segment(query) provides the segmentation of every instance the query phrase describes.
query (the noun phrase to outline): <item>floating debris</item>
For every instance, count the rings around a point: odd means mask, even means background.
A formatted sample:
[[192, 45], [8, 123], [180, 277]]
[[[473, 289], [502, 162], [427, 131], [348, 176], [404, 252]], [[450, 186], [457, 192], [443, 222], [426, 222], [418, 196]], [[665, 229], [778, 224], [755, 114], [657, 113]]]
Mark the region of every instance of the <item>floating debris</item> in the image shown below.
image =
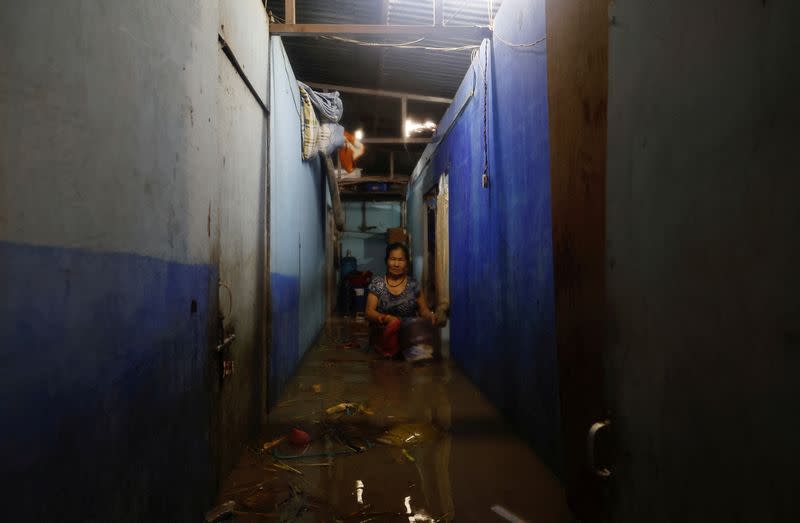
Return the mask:
[[504, 507], [497, 505], [491, 506], [491, 510], [497, 514], [501, 517], [512, 523], [528, 523]]
[[403, 456], [407, 458], [412, 463], [416, 461], [416, 460], [404, 447], [401, 452], [402, 452]]
[[286, 436], [282, 436], [270, 441], [265, 443], [262, 447], [262, 451], [267, 451], [272, 448], [280, 444], [286, 440]]
[[237, 507], [236, 502], [232, 500], [226, 502], [213, 508], [205, 514], [205, 519], [206, 523], [215, 523], [224, 519], [232, 515]]
[[434, 439], [438, 436], [437, 430], [431, 425], [423, 423], [406, 423], [397, 425], [385, 432], [375, 440], [379, 442], [388, 445], [399, 447], [403, 447], [417, 444]]
[[331, 415], [337, 414], [354, 415], [357, 413], [369, 415], [373, 415], [375, 412], [367, 408], [364, 405], [350, 402], [344, 402], [325, 409], [326, 414]]
[[293, 472], [299, 475], [303, 475], [303, 473], [299, 470], [295, 468], [276, 460], [275, 460], [272, 465], [279, 469], [291, 472]]

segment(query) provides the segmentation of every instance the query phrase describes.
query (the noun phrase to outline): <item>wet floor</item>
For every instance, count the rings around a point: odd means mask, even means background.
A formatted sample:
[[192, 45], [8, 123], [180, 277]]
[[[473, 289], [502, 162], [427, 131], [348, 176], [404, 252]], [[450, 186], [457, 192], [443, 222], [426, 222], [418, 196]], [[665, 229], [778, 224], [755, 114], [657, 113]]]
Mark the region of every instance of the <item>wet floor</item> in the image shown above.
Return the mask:
[[[366, 323], [337, 321], [328, 326], [319, 343], [311, 349], [270, 416], [269, 430], [255, 448], [248, 450], [222, 487], [218, 502], [235, 501], [233, 522], [279, 521], [374, 522], [456, 521], [460, 522], [523, 521], [542, 523], [573, 521], [566, 507], [561, 485], [526, 443], [517, 437], [483, 396], [450, 361], [443, 360], [423, 365], [383, 359], [366, 350]], [[309, 445], [296, 445], [281, 439], [297, 427], [311, 437]]]

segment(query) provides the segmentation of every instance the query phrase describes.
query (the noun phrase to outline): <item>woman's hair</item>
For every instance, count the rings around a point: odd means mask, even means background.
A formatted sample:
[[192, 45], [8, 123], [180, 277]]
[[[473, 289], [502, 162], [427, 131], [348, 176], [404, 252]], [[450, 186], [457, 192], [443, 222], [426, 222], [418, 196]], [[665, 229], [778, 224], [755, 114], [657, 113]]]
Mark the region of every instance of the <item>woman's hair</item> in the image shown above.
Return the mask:
[[410, 256], [408, 248], [404, 243], [397, 242], [387, 245], [386, 252], [384, 261], [388, 263], [389, 256], [392, 251], [399, 249], [403, 251], [407, 263], [410, 263]]

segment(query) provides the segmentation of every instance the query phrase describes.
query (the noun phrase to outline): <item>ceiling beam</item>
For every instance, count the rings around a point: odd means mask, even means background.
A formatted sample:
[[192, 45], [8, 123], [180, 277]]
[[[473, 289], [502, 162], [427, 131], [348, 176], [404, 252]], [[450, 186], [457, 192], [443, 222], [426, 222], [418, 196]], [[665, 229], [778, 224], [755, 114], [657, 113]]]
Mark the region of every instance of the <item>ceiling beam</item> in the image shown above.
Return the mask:
[[404, 184], [408, 182], [410, 178], [409, 176], [397, 176], [393, 177], [390, 175], [377, 176], [376, 174], [371, 176], [363, 176], [355, 178], [339, 178], [338, 182], [340, 186], [347, 186], [356, 185], [364, 183], [376, 182], [381, 183], [391, 183]]
[[482, 39], [491, 36], [491, 29], [484, 27], [452, 26], [402, 25], [354, 24], [287, 24], [270, 24], [269, 31], [271, 35], [284, 36], [314, 36], [337, 35], [373, 35], [380, 36], [395, 35], [438, 38], [439, 39], [453, 38], [473, 40], [477, 43]]
[[365, 137], [360, 141], [365, 144], [427, 144], [431, 142], [431, 138], [416, 138], [394, 137]]
[[296, 21], [295, 6], [295, 0], [285, 0], [285, 19], [287, 25], [294, 25]]
[[348, 93], [372, 96], [387, 97], [396, 98], [433, 103], [451, 104], [453, 100], [450, 98], [422, 95], [402, 92], [376, 89], [362, 88], [315, 82], [303, 82], [307, 85], [316, 89], [321, 90], [338, 91]]
[[405, 199], [406, 195], [406, 190], [401, 191], [389, 191], [377, 192], [363, 191], [355, 191], [351, 192], [347, 191], [342, 191], [341, 196], [342, 200], [349, 201], [401, 201]]

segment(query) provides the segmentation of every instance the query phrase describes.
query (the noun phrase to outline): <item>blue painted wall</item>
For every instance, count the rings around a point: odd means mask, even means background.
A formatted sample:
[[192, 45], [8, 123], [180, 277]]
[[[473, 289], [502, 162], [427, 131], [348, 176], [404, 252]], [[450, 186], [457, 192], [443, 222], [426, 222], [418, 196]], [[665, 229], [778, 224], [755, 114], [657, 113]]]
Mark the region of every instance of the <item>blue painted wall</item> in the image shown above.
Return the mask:
[[[215, 3], [186, 0], [140, 3], [113, 0], [75, 4], [32, 0], [0, 3], [0, 44], [8, 52], [0, 67], [0, 268], [4, 281], [0, 295], [0, 469], [4, 482], [1, 520], [18, 521], [199, 521], [212, 502], [218, 479], [239, 455], [263, 409], [265, 373], [261, 369], [263, 341], [259, 335], [264, 301], [266, 115], [219, 47], [218, 32], [223, 24], [245, 70], [266, 69], [267, 21], [262, 1]], [[216, 333], [219, 276], [233, 289], [234, 302], [229, 314], [225, 295], [226, 328], [236, 328], [237, 340], [228, 353], [239, 371], [221, 386], [217, 378]], [[249, 79], [257, 91], [266, 93], [266, 74], [255, 74]]]
[[270, 152], [271, 158], [270, 181], [271, 200], [270, 229], [272, 337], [270, 361], [269, 400], [273, 405], [303, 355], [317, 337], [325, 320], [325, 252], [325, 210], [327, 191], [319, 159], [303, 161], [301, 157], [301, 102], [295, 78], [279, 37], [272, 37], [271, 42], [271, 137]]
[[[440, 172], [449, 172], [450, 218], [451, 353], [475, 383], [531, 442], [542, 458], [556, 473], [560, 473], [560, 425], [555, 338], [547, 104], [546, 57], [543, 48], [512, 48], [495, 38], [490, 47], [486, 42], [467, 73], [454, 102], [439, 125], [440, 133], [415, 170], [416, 179], [409, 190], [409, 223], [415, 243], [415, 265], [422, 253], [421, 238], [422, 194], [435, 182]], [[513, 44], [537, 41], [545, 34], [544, 1], [507, 0], [497, 14], [494, 34]], [[489, 189], [481, 186], [484, 158], [484, 70], [486, 74]]]
[[0, 270], [6, 279], [0, 303], [0, 385], [0, 419], [4, 420], [0, 451], [5, 478], [6, 516], [23, 507], [27, 521], [97, 521], [132, 510], [159, 519], [202, 512], [202, 504], [181, 492], [195, 490], [203, 500], [211, 471], [207, 430], [209, 396], [207, 330], [210, 292], [216, 288], [216, 271], [210, 266], [169, 262], [150, 257], [0, 242]]

